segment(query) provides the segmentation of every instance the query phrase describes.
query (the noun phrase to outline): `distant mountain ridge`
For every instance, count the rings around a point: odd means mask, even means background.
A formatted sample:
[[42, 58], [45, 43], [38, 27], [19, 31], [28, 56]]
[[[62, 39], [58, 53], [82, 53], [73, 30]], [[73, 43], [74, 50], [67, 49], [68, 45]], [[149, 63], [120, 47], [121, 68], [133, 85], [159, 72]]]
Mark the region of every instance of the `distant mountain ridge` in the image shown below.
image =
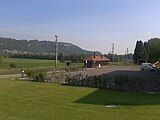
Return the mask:
[[[1, 50], [3, 46], [3, 49], [11, 51], [17, 51], [21, 52], [23, 51], [35, 53], [55, 53], [55, 42], [49, 41], [30, 40], [16, 40], [16, 39], [0, 37], [0, 42], [1, 48], [0, 46]], [[78, 54], [76, 55], [82, 54], [89, 55], [93, 55], [94, 53], [94, 52], [98, 55], [102, 54], [98, 51], [88, 51], [81, 48], [77, 46], [70, 43], [60, 42], [58, 42], [58, 50], [60, 54], [60, 52], [63, 53], [65, 55]]]

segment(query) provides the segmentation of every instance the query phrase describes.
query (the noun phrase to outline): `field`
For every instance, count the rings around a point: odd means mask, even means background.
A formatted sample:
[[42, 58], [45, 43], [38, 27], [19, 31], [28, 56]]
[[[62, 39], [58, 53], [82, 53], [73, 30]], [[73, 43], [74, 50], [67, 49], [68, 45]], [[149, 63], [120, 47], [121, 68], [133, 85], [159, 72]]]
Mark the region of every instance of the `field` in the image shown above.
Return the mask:
[[[50, 119], [57, 120], [116, 120], [136, 120], [134, 119], [143, 120], [158, 120], [160, 117], [159, 110], [160, 112], [160, 94], [135, 93], [109, 90], [105, 89], [90, 88], [80, 87], [62, 86], [59, 84], [34, 82], [26, 81], [22, 81], [15, 79], [7, 79], [3, 80], [0, 80], [0, 119], [5, 120], [26, 120], [52, 120]], [[119, 105], [119, 108], [106, 108], [105, 105]]]
[[[6, 74], [15, 73], [19, 73], [20, 71], [21, 66], [23, 66], [25, 70], [28, 69], [33, 68], [31, 69], [47, 68], [54, 68], [55, 66], [55, 61], [53, 60], [45, 60], [29, 59], [23, 59], [23, 62], [22, 59], [9, 58], [5, 58], [1, 64], [0, 62], [0, 74]], [[66, 67], [66, 63], [64, 63], [58, 62], [58, 68]], [[83, 66], [83, 63], [72, 63], [72, 66]], [[10, 65], [11, 64], [13, 63], [17, 65], [17, 68], [11, 68]]]

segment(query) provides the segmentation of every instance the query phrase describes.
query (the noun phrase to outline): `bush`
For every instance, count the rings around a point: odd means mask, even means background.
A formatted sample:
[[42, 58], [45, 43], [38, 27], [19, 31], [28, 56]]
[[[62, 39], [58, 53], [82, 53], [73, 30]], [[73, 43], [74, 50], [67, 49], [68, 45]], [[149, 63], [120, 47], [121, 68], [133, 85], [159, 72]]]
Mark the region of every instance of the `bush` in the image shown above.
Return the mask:
[[144, 87], [145, 85], [144, 81], [143, 79], [133, 78], [126, 75], [120, 75], [110, 76], [106, 75], [94, 76], [83, 76], [82, 74], [70, 75], [72, 74], [67, 74], [65, 77], [65, 81], [68, 85], [85, 86], [91, 87], [106, 88], [117, 89], [122, 90], [133, 91], [137, 91], [141, 89], [143, 85]]
[[38, 82], [45, 82], [47, 74], [46, 75], [46, 71], [40, 70], [27, 70], [26, 72], [25, 70], [25, 74], [30, 78], [28, 79]]
[[17, 64], [13, 63], [11, 63], [10, 66], [12, 68], [17, 68]]

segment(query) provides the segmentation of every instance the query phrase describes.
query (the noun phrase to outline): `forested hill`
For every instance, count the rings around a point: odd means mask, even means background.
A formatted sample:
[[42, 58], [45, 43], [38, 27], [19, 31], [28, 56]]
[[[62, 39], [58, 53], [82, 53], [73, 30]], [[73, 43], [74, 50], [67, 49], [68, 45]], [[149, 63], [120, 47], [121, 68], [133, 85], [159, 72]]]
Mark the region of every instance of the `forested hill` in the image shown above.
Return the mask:
[[[22, 50], [27, 52], [38, 53], [55, 53], [55, 42], [49, 41], [30, 40], [19, 40], [8, 38], [0, 37], [0, 42], [1, 48], [0, 46], [1, 50], [3, 46], [3, 49], [11, 51], [16, 51], [21, 52]], [[81, 54], [87, 54], [89, 55], [94, 54], [94, 51], [90, 51], [84, 50], [77, 46], [70, 43], [58, 42], [58, 47], [59, 53], [63, 53], [65, 55], [78, 54], [76, 55]], [[96, 51], [96, 54], [101, 54], [100, 52]]]

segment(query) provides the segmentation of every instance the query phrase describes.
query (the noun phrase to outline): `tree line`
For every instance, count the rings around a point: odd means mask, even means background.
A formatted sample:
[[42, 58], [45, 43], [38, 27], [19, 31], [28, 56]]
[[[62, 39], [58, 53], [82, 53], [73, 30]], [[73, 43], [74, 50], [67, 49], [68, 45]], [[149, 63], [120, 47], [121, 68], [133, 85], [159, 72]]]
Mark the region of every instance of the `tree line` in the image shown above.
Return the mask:
[[136, 46], [134, 52], [133, 58], [134, 62], [138, 64], [138, 63], [140, 64], [142, 62], [150, 62], [154, 63], [160, 60], [160, 38], [150, 38], [152, 39], [147, 40], [149, 41], [143, 42], [141, 40], [136, 42]]
[[108, 58], [112, 63], [113, 61], [113, 56], [114, 58], [114, 62], [119, 62], [128, 61], [132, 61], [133, 54], [131, 53], [122, 55], [114, 54], [114, 57], [113, 54], [109, 53], [104, 55], [104, 56]]

